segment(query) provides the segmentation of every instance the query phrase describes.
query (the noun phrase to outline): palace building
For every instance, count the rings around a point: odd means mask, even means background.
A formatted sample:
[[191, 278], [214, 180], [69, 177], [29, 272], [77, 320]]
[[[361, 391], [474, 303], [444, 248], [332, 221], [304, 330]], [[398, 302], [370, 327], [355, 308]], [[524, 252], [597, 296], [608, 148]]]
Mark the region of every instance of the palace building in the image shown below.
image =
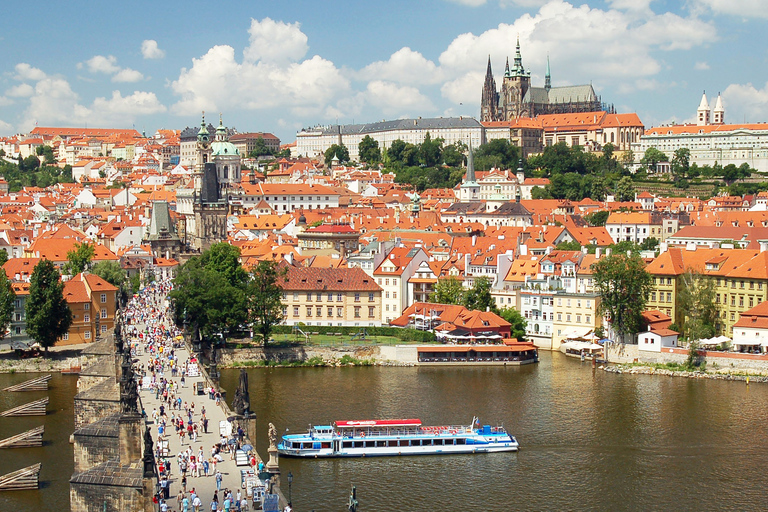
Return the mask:
[[602, 103], [601, 99], [595, 92], [591, 84], [574, 86], [552, 87], [550, 68], [548, 58], [544, 87], [532, 87], [531, 82], [531, 73], [524, 68], [518, 38], [513, 68], [510, 70], [508, 58], [500, 91], [497, 91], [489, 57], [486, 75], [482, 91], [481, 108], [481, 122], [508, 121], [523, 117], [529, 118], [544, 114], [551, 114], [606, 111], [613, 112], [613, 107]]

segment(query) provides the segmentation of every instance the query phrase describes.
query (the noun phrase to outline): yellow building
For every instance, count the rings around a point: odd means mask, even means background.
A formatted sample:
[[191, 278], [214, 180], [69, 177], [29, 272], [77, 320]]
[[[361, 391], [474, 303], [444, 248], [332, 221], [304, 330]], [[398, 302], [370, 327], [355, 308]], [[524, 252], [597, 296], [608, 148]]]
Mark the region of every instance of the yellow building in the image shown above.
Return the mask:
[[570, 335], [583, 335], [602, 326], [602, 317], [599, 313], [600, 295], [589, 293], [560, 293], [555, 294], [553, 309], [552, 350], [558, 350], [562, 342]]
[[65, 345], [87, 343], [93, 342], [98, 337], [112, 330], [114, 326], [118, 289], [100, 277], [93, 274], [84, 274], [80, 273], [66, 282], [64, 288], [64, 297], [72, 312], [73, 320], [69, 330], [55, 345]]
[[281, 283], [283, 294], [282, 298], [285, 323], [289, 325], [299, 324], [325, 326], [381, 326], [382, 290], [369, 275], [359, 268], [334, 268], [288, 267], [287, 282]]

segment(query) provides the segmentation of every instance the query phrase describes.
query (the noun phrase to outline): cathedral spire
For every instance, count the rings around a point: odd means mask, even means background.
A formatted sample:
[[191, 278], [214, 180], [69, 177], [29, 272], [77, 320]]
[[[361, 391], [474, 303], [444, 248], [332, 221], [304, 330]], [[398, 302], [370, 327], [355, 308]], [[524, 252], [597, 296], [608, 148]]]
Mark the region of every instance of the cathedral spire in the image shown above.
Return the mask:
[[514, 60], [514, 70], [516, 76], [520, 76], [524, 75], [525, 71], [522, 63], [522, 59], [520, 46], [519, 35], [517, 38], [515, 59]]
[[486, 76], [486, 80], [488, 76], [493, 77], [491, 63], [491, 58], [489, 53], [488, 60]]
[[510, 76], [509, 60], [508, 55], [506, 59], [505, 72], [505, 76], [508, 77]]
[[465, 183], [472, 184], [476, 182], [474, 166], [473, 151], [471, 141], [470, 141], [467, 160], [467, 174]]
[[547, 62], [545, 78], [545, 88], [548, 92], [551, 88], [551, 75], [550, 64], [549, 55], [547, 55]]

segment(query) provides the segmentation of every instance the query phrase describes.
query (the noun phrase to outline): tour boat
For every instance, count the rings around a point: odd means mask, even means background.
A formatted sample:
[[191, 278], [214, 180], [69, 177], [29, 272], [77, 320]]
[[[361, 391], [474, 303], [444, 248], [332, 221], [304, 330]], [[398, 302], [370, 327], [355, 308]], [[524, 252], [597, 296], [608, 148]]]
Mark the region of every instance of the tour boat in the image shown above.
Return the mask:
[[419, 419], [404, 419], [345, 421], [337, 421], [332, 425], [311, 427], [307, 433], [284, 435], [277, 448], [279, 453], [284, 456], [317, 458], [322, 457], [350, 457], [482, 453], [518, 451], [519, 447], [518, 441], [501, 426], [481, 425], [475, 417], [470, 425], [446, 426], [424, 426]]

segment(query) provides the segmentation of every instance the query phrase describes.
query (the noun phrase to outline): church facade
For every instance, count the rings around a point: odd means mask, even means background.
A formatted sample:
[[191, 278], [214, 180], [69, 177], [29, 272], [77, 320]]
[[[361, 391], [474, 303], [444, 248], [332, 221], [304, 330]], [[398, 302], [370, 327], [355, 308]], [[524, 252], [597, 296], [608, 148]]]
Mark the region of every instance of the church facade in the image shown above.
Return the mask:
[[591, 84], [574, 86], [552, 87], [549, 61], [548, 59], [544, 87], [535, 87], [531, 85], [531, 74], [523, 66], [519, 40], [518, 38], [513, 66], [510, 70], [508, 58], [500, 90], [496, 90], [496, 82], [494, 78], [489, 57], [481, 99], [481, 122], [510, 121], [525, 117], [530, 118], [546, 114], [607, 111], [613, 113], [613, 107], [602, 103], [601, 99], [595, 92]]

